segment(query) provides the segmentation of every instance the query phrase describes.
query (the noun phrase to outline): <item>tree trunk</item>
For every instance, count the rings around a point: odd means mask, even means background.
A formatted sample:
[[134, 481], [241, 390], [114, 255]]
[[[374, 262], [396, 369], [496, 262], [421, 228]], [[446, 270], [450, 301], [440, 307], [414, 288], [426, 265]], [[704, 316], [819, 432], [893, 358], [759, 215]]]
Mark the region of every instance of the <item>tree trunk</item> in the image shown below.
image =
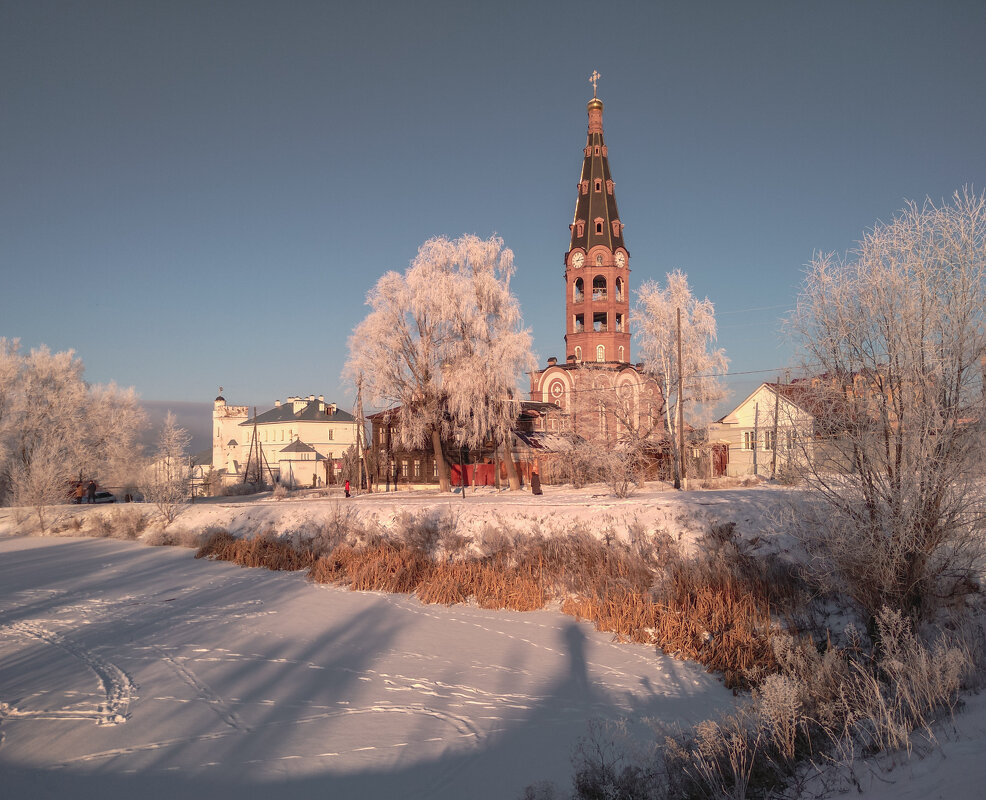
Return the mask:
[[516, 467], [512, 455], [512, 449], [509, 445], [512, 435], [508, 433], [507, 438], [501, 445], [501, 452], [506, 465], [510, 488], [513, 492], [520, 489], [520, 482]]
[[438, 469], [439, 487], [441, 492], [450, 492], [450, 483], [448, 466], [444, 457], [443, 448], [440, 435], [438, 429], [433, 429], [432, 434], [432, 440], [434, 455]]

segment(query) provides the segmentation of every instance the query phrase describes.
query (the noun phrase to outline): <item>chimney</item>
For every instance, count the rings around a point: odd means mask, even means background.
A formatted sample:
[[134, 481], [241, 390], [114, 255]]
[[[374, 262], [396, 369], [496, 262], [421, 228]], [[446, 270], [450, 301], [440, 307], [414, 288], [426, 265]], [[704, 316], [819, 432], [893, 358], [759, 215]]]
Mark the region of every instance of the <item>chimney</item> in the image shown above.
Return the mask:
[[315, 400], [315, 396], [314, 394], [310, 394], [308, 398], [309, 402], [314, 402]]
[[570, 363], [574, 364], [576, 360], [575, 355], [569, 355], [567, 358], [568, 363]]
[[553, 366], [557, 364], [557, 358], [553, 356], [548, 358], [547, 362], [549, 366]]
[[320, 403], [324, 403], [324, 395], [319, 394], [318, 399]]
[[281, 406], [281, 402], [278, 398], [276, 401], [275, 399], [275, 406], [276, 408]]

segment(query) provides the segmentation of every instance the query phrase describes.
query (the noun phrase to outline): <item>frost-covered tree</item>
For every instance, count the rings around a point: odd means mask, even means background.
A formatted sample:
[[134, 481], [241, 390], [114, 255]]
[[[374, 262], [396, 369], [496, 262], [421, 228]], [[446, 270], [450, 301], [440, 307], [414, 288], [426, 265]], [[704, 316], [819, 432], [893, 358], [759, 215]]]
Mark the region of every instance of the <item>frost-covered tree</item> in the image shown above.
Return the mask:
[[[674, 459], [676, 486], [680, 482], [682, 458], [678, 434], [679, 404], [683, 403], [683, 414], [686, 424], [696, 425], [706, 422], [702, 413], [723, 396], [719, 375], [725, 372], [728, 361], [723, 350], [715, 348], [717, 329], [713, 305], [708, 299], [700, 300], [693, 296], [685, 274], [678, 270], [668, 274], [665, 287], [654, 281], [647, 281], [640, 287], [633, 315], [637, 341], [645, 372], [659, 381], [665, 398], [666, 427], [670, 437]], [[678, 355], [677, 323], [679, 310], [681, 323], [681, 371], [684, 385], [683, 398], [679, 396], [678, 385], [679, 364]]]
[[169, 525], [191, 501], [191, 468], [187, 451], [192, 436], [186, 430], [178, 426], [175, 415], [169, 410], [158, 439], [157, 448], [153, 461], [145, 466], [141, 488], [146, 500], [155, 505]]
[[576, 488], [588, 480], [603, 480], [618, 497], [628, 497], [642, 482], [648, 452], [666, 438], [663, 416], [663, 406], [658, 405], [659, 395], [653, 388], [652, 379], [629, 370], [620, 372], [598, 367], [591, 363], [582, 363], [574, 375], [575, 390], [571, 393], [567, 417], [567, 434], [571, 444], [561, 458]]
[[983, 371], [986, 366], [986, 196], [957, 192], [950, 204], [910, 204], [889, 223], [878, 223], [848, 256], [819, 255], [811, 263], [792, 323], [815, 375], [812, 403], [816, 430], [826, 434], [826, 447], [816, 443], [806, 461], [808, 485], [825, 509], [804, 532], [819, 572], [857, 600], [872, 615], [885, 605], [917, 615], [931, 611], [941, 597], [967, 586], [981, 564], [986, 526], [986, 486], [983, 481], [984, 425]]
[[42, 526], [46, 525], [45, 507], [67, 500], [69, 479], [97, 479], [104, 483], [120, 473], [138, 451], [136, 439], [145, 417], [132, 390], [122, 391], [115, 386], [91, 387], [83, 380], [84, 364], [70, 351], [54, 353], [42, 346], [25, 355], [20, 352], [17, 341], [0, 340], [0, 497], [35, 508]]
[[443, 441], [474, 448], [489, 440], [507, 444], [517, 408], [510, 398], [522, 374], [534, 366], [529, 331], [523, 327], [519, 305], [510, 290], [510, 279], [514, 272], [513, 255], [498, 236], [485, 240], [468, 234], [454, 241], [440, 236], [426, 241], [405, 273], [387, 272], [368, 294], [369, 315], [358, 325], [349, 341], [350, 355], [346, 370], [352, 381], [361, 380], [367, 402], [379, 406], [398, 406], [396, 433], [400, 447], [414, 448], [432, 447], [438, 467], [441, 491], [449, 491], [448, 467], [443, 450]]

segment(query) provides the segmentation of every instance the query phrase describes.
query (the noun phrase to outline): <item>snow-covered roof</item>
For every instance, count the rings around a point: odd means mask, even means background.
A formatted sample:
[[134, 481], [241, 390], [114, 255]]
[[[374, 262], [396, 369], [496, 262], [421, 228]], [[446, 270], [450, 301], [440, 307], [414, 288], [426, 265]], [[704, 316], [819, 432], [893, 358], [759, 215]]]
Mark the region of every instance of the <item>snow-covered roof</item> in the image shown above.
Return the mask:
[[353, 415], [336, 407], [335, 412], [330, 414], [331, 404], [316, 400], [312, 401], [305, 400], [306, 405], [296, 413], [293, 411], [294, 405], [290, 402], [273, 408], [243, 422], [239, 423], [241, 427], [248, 427], [254, 424], [265, 424], [286, 422], [303, 421], [327, 423], [355, 422]]

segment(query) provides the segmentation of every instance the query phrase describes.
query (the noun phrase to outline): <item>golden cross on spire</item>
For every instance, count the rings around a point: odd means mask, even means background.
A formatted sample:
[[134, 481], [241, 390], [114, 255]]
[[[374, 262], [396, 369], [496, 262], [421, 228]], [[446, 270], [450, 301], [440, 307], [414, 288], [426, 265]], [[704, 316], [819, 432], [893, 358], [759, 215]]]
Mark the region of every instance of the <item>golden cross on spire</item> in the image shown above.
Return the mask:
[[601, 76], [595, 69], [589, 78], [589, 82], [593, 84], [593, 97], [596, 98], [597, 86], [597, 81]]

